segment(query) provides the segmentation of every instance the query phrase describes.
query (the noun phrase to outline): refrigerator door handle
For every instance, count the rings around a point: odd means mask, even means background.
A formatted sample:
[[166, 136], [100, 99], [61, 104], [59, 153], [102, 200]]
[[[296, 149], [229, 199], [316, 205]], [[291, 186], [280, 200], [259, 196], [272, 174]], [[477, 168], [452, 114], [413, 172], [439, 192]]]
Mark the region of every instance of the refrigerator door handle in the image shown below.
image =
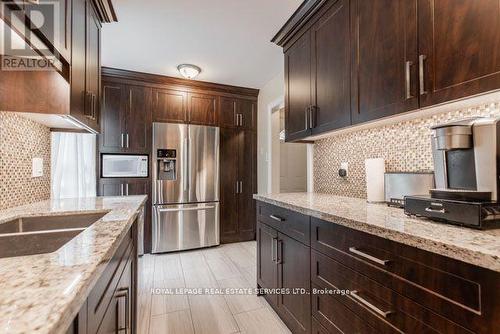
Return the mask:
[[201, 206], [197, 207], [179, 208], [158, 208], [158, 212], [168, 212], [187, 211], [195, 211], [208, 210], [215, 209], [216, 207], [212, 205], [213, 206]]
[[183, 189], [185, 191], [189, 190], [188, 189], [188, 184], [189, 174], [188, 176], [189, 170], [188, 161], [189, 157], [188, 148], [188, 138], [184, 138], [183, 141], [183, 155], [184, 153], [183, 162]]

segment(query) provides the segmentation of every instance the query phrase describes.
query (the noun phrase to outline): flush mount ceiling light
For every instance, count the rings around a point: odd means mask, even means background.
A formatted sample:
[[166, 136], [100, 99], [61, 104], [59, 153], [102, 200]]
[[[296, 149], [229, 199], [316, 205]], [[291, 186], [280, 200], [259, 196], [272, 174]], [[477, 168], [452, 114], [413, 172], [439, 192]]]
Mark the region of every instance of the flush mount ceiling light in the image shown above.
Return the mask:
[[189, 79], [193, 79], [201, 72], [201, 68], [195, 65], [189, 64], [182, 64], [177, 67], [177, 68], [179, 72], [184, 78]]

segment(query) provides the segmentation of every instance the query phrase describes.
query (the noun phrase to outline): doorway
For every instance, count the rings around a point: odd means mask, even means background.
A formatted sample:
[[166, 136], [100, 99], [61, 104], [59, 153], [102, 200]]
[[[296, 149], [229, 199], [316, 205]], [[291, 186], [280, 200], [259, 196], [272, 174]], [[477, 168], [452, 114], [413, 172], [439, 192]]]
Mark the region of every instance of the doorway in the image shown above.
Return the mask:
[[286, 143], [284, 140], [285, 126], [284, 107], [278, 107], [272, 110], [271, 119], [271, 187], [273, 193], [300, 192], [306, 192], [308, 189], [308, 149], [306, 144], [294, 143]]

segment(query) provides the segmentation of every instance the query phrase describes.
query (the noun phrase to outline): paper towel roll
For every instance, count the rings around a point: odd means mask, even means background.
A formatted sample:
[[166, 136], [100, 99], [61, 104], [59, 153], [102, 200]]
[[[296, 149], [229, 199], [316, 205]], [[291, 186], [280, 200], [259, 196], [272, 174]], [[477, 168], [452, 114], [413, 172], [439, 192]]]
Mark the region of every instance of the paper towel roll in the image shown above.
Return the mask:
[[369, 159], [365, 160], [366, 181], [367, 189], [367, 201], [371, 203], [381, 202], [385, 202], [384, 187], [385, 161], [383, 158], [377, 158], [373, 159]]

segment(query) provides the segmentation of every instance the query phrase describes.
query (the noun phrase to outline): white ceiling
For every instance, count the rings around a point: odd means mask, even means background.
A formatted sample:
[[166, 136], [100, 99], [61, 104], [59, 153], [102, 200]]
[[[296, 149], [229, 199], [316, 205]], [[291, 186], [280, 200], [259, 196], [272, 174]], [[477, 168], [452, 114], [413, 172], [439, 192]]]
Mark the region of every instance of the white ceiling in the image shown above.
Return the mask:
[[119, 23], [105, 24], [102, 30], [102, 65], [106, 66], [179, 77], [176, 67], [182, 63], [191, 63], [201, 67], [202, 71], [197, 80], [256, 88], [260, 88], [282, 70], [283, 64], [282, 49], [269, 41], [300, 4], [302, 0], [133, 0], [113, 0]]

